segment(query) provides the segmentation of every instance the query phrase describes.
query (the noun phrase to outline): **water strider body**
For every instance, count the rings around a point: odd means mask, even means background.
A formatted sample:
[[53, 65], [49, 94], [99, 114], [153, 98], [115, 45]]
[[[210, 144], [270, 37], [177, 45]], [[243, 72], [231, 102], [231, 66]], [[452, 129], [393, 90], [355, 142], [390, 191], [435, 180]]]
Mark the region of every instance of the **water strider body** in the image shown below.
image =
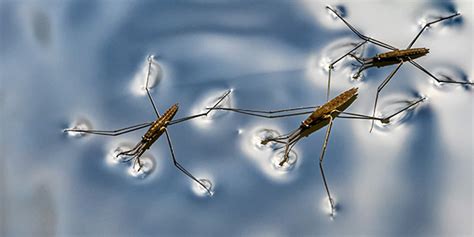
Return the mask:
[[[427, 23], [423, 27], [407, 47], [406, 49], [399, 49], [386, 43], [364, 35], [362, 34], [351, 25], [336, 11], [328, 6], [326, 8], [336, 15], [340, 20], [344, 22], [347, 27], [363, 41], [357, 44], [354, 48], [331, 63], [328, 67], [327, 99], [329, 99], [331, 75], [332, 70], [334, 69], [334, 65], [347, 56], [350, 56], [356, 59], [360, 64], [358, 71], [354, 74], [353, 78], [357, 78], [365, 70], [369, 68], [376, 67], [378, 68], [393, 65], [398, 65], [394, 69], [378, 87], [375, 98], [373, 112], [372, 116], [375, 116], [376, 109], [379, 95], [383, 88], [387, 85], [390, 80], [404, 63], [407, 62], [411, 64], [435, 80], [440, 83], [445, 83], [467, 85], [472, 86], [474, 83], [461, 81], [447, 80], [440, 79], [434, 75], [414, 60], [415, 59], [425, 56], [429, 53], [429, 48], [412, 48], [413, 45], [426, 28], [430, 27], [433, 24], [460, 16], [460, 13], [456, 13], [449, 16], [440, 18]], [[375, 56], [367, 58], [361, 58], [353, 54], [354, 50], [369, 42], [390, 51], [375, 55]], [[372, 130], [374, 124], [372, 121], [371, 130]]]
[[169, 108], [162, 116], [157, 118], [154, 122], [151, 123], [148, 130], [142, 137], [141, 142], [137, 143], [135, 147], [129, 150], [118, 153], [117, 156], [128, 156], [135, 161], [141, 168], [140, 158], [145, 151], [149, 149], [154, 142], [165, 132], [167, 127], [173, 118], [176, 114], [178, 110], [178, 104], [175, 104]]
[[378, 68], [398, 64], [401, 62], [408, 62], [412, 60], [417, 58], [422, 57], [429, 53], [429, 49], [425, 48], [412, 48], [410, 49], [395, 50], [383, 53], [378, 54], [373, 57], [369, 58], [358, 58], [351, 54], [352, 57], [356, 58], [357, 61], [361, 63], [361, 65], [358, 71], [353, 77], [358, 78], [363, 70], [373, 67], [377, 67]]
[[230, 90], [224, 93], [218, 100], [213, 107], [210, 108], [205, 112], [190, 116], [174, 120], [172, 120], [178, 111], [178, 104], [173, 105], [161, 116], [148, 89], [148, 84], [153, 57], [152, 55], [148, 57], [148, 71], [146, 81], [145, 89], [157, 117], [156, 120], [135, 125], [115, 130], [99, 130], [77, 129], [74, 128], [70, 129], [65, 129], [64, 132], [74, 132], [110, 136], [117, 136], [148, 127], [149, 128], [140, 141], [132, 149], [120, 152], [115, 156], [125, 156], [129, 158], [125, 161], [133, 160], [133, 167], [137, 166], [139, 171], [142, 167], [140, 158], [146, 150], [148, 150], [164, 133], [166, 137], [174, 165], [182, 172], [197, 183], [206, 190], [209, 195], [212, 195], [210, 188], [205, 185], [201, 180], [199, 180], [182, 166], [176, 159], [170, 136], [167, 129], [168, 126], [176, 124], [199, 117], [206, 116], [214, 109], [230, 94]]
[[309, 114], [307, 118], [301, 122], [300, 126], [287, 134], [276, 137], [267, 138], [261, 141], [263, 145], [272, 142], [284, 144], [285, 149], [284, 156], [279, 165], [282, 166], [289, 160], [289, 153], [299, 140], [306, 137], [324, 127], [327, 126], [326, 134], [319, 160], [320, 171], [330, 204], [331, 208], [331, 215], [334, 215], [335, 206], [328, 187], [322, 164], [328, 141], [333, 122], [335, 118], [357, 119], [362, 119], [377, 120], [385, 124], [390, 122], [391, 118], [409, 109], [424, 100], [424, 98], [419, 99], [393, 114], [387, 117], [381, 118], [354, 113], [348, 112], [343, 112], [356, 100], [358, 93], [358, 88], [351, 88], [332, 99], [321, 106], [311, 106], [269, 111], [229, 108], [214, 108], [217, 110], [225, 110], [265, 118], [279, 118], [286, 117]]

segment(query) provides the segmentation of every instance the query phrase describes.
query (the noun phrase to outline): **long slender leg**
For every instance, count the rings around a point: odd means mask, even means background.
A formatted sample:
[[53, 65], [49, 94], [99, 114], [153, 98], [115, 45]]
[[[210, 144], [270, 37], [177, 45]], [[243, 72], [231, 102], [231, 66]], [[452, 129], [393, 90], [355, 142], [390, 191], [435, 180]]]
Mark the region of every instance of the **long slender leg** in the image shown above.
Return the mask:
[[327, 95], [327, 101], [329, 101], [330, 88], [331, 76], [331, 72], [334, 68], [334, 65], [340, 61], [341, 60], [348, 55], [352, 55], [352, 51], [353, 52], [366, 43], [367, 43], [367, 40], [364, 40], [364, 41], [356, 45], [355, 47], [345, 54], [337, 59], [329, 65], [328, 69], [328, 78]]
[[153, 122], [145, 122], [147, 123], [143, 123], [123, 128], [115, 130], [96, 130], [76, 129], [64, 129], [63, 132], [77, 132], [93, 134], [99, 135], [112, 136], [116, 136], [134, 131], [150, 126]]
[[169, 122], [168, 125], [176, 124], [179, 123], [192, 119], [203, 116], [207, 116], [211, 111], [217, 109], [217, 106], [230, 94], [231, 90], [227, 90], [216, 103], [213, 107], [209, 108], [206, 112], [190, 116], [174, 120]]
[[[380, 91], [383, 89], [394, 75], [396, 73], [403, 63], [404, 62], [400, 62], [397, 66], [389, 75], [379, 86], [376, 94], [374, 106], [373, 113], [372, 117], [375, 117], [375, 113], [377, 104]], [[371, 129], [370, 127], [370, 132], [372, 131], [374, 124], [374, 120], [372, 120]]]
[[331, 207], [331, 215], [335, 214], [334, 213], [334, 203], [329, 190], [323, 168], [323, 162], [324, 156], [329, 138], [333, 122], [333, 117], [331, 116], [329, 116], [329, 120], [330, 119], [326, 133], [325, 139], [323, 145], [319, 161], [319, 165], [323, 181], [329, 200]]
[[266, 144], [269, 142], [274, 142], [286, 144], [286, 142], [282, 142], [282, 140], [286, 140], [287, 139], [291, 140], [290, 137], [296, 137], [296, 133], [297, 134], [301, 132], [301, 128], [298, 128], [284, 135], [279, 136], [274, 138], [268, 138], [261, 141], [261, 144], [265, 145]]
[[148, 88], [149, 78], [151, 70], [151, 66], [153, 61], [153, 55], [149, 55], [147, 61], [148, 59], [148, 67], [146, 81], [145, 89], [147, 93], [147, 95], [153, 107], [154, 111], [158, 118], [160, 115], [156, 107], [153, 99]]
[[290, 152], [299, 140], [299, 138], [292, 141], [291, 140], [285, 143], [284, 159], [281, 161], [280, 161], [279, 165], [280, 167], [284, 165], [284, 163], [288, 162], [289, 158], [289, 154]]
[[409, 61], [409, 62], [416, 67], [422, 71], [427, 74], [438, 82], [441, 83], [441, 82], [455, 84], [470, 85], [474, 85], [474, 83], [472, 82], [465, 82], [453, 81], [443, 80], [439, 79], [436, 77], [431, 73], [419, 64], [412, 60]]
[[415, 42], [423, 32], [426, 28], [430, 27], [431, 25], [439, 22], [445, 20], [455, 17], [460, 15], [460, 13], [458, 13], [445, 17], [440, 18], [436, 20], [430, 22], [424, 25], [424, 26], [408, 46], [407, 49], [410, 49], [413, 45]]
[[360, 63], [360, 64], [364, 64], [364, 60], [361, 58], [351, 53], [347, 55], [349, 55], [350, 56]]
[[336, 116], [339, 118], [354, 119], [372, 120], [378, 120], [383, 122], [385, 121], [384, 118], [380, 118], [366, 115], [354, 113], [348, 112], [337, 111], [340, 115]]
[[358, 70], [353, 76], [352, 78], [354, 79], [358, 78], [363, 71], [371, 67], [374, 67], [372, 66], [374, 65], [365, 63], [361, 65]]
[[392, 50], [395, 50], [398, 49], [388, 44], [375, 39], [370, 37], [368, 37], [362, 34], [358, 31], [352, 26], [343, 18], [334, 10], [331, 7], [327, 6], [326, 7], [326, 8], [334, 13], [338, 18], [344, 22], [349, 29], [355, 33], [358, 37], [362, 39], [370, 42], [384, 48]]
[[383, 118], [379, 117], [375, 117], [356, 113], [337, 111], [340, 115], [337, 116], [337, 118], [354, 119], [361, 119], [374, 120], [378, 120], [382, 122], [383, 123], [389, 123], [391, 118], [407, 110], [426, 99], [427, 98], [421, 98], [411, 103], [405, 107], [394, 113], [388, 116]]
[[217, 110], [237, 110], [245, 112], [255, 113], [270, 114], [286, 112], [301, 110], [307, 110], [309, 109], [314, 110], [320, 107], [321, 106], [303, 106], [299, 107], [285, 109], [275, 110], [258, 110], [244, 109], [226, 108], [222, 107], [218, 108], [214, 108]]
[[425, 100], [427, 98], [423, 97], [418, 100], [413, 102], [404, 108], [392, 114], [391, 115], [384, 118], [383, 119], [383, 120], [388, 122], [391, 118], [409, 109], [419, 103]]
[[257, 113], [251, 112], [247, 112], [247, 110], [243, 110], [231, 108], [216, 108], [216, 110], [220, 110], [231, 111], [238, 113], [254, 116], [258, 117], [267, 118], [278, 118], [294, 116], [308, 114], [312, 113], [315, 110], [307, 111], [300, 112], [290, 113], [279, 115], [268, 115]]
[[173, 161], [174, 164], [179, 170], [192, 179], [196, 182], [206, 190], [211, 197], [212, 195], [212, 193], [210, 189], [206, 187], [203, 183], [196, 178], [182, 166], [181, 165], [176, 159], [170, 136], [169, 135], [167, 130], [166, 128], [165, 133], [168, 143], [170, 151]]

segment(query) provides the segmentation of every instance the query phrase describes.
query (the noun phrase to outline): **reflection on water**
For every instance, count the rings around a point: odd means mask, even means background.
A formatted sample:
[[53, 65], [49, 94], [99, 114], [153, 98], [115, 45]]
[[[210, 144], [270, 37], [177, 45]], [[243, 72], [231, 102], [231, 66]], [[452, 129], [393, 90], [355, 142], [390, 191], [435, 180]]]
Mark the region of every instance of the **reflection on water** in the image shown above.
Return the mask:
[[[159, 139], [142, 157], [143, 167], [138, 171], [126, 157], [115, 157], [119, 152], [133, 147], [143, 134], [143, 130], [116, 136], [85, 135], [80, 133], [61, 133], [64, 128], [93, 129], [111, 129], [155, 119], [144, 89], [148, 67], [147, 55], [153, 55], [149, 86], [159, 108], [180, 102], [178, 118], [204, 112], [228, 89], [233, 91], [221, 106], [254, 109], [278, 109], [325, 103], [329, 64], [360, 40], [341, 22], [325, 9], [325, 5], [335, 3], [320, 1], [259, 0], [246, 3], [219, 3], [211, 1], [170, 2], [162, 1], [51, 1], [47, 3], [30, 1], [0, 1], [0, 119], [2, 123], [0, 141], [1, 176], [0, 193], [2, 222], [0, 236], [276, 236], [471, 236], [473, 200], [472, 175], [473, 118], [472, 89], [465, 86], [440, 84], [410, 65], [404, 65], [379, 96], [378, 115], [390, 114], [413, 100], [426, 96], [428, 100], [397, 116], [387, 125], [376, 124], [376, 132], [369, 133], [370, 121], [335, 120], [325, 158], [325, 171], [338, 214], [330, 221], [330, 207], [317, 166], [317, 157], [325, 132], [319, 131], [299, 142], [290, 153], [290, 162], [282, 167], [274, 165], [282, 159], [282, 144], [261, 144], [262, 139], [283, 134], [299, 125], [305, 116], [265, 119], [222, 111], [168, 127], [178, 161], [217, 194], [209, 198], [205, 190], [174, 167], [166, 139]], [[333, 6], [362, 33], [402, 48], [419, 32], [422, 23], [460, 11], [463, 16], [431, 27], [413, 46], [430, 48], [430, 55], [416, 60], [435, 75], [447, 80], [472, 81], [472, 37], [473, 7], [470, 1], [374, 1], [342, 2]], [[355, 86], [359, 87], [359, 96], [349, 111], [371, 115], [376, 89], [393, 68], [373, 68], [365, 72], [363, 80], [352, 80], [354, 59], [348, 58], [337, 64], [332, 74], [331, 95]], [[385, 51], [373, 45], [356, 52], [364, 57]]]

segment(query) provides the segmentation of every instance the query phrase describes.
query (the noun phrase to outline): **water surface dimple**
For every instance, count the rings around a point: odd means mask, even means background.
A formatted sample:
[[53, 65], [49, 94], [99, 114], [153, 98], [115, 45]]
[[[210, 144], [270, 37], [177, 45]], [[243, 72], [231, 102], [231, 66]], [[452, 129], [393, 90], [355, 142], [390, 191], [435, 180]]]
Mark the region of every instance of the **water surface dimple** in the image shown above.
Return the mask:
[[[354, 78], [361, 64], [351, 56], [348, 55], [342, 58], [340, 58], [356, 47], [360, 42], [360, 40], [353, 38], [344, 37], [331, 42], [321, 50], [321, 53], [312, 56], [308, 61], [308, 73], [307, 77], [322, 88], [326, 88], [327, 86], [329, 75], [329, 71], [332, 64], [333, 69], [331, 71], [331, 88], [335, 89], [338, 87], [347, 86], [345, 82], [354, 83], [358, 83], [366, 78], [366, 74], [364, 70], [357, 78]], [[363, 58], [367, 47], [367, 44], [361, 46], [352, 52], [352, 55], [359, 58]]]
[[271, 158], [271, 162], [274, 169], [278, 171], [287, 172], [293, 170], [297, 162], [298, 157], [296, 152], [292, 150], [288, 152], [288, 160], [285, 162], [280, 166], [280, 162], [284, 160], [285, 152], [283, 149], [274, 153], [272, 157]]
[[[379, 130], [386, 131], [391, 130], [404, 124], [409, 121], [412, 116], [414, 116], [416, 109], [428, 103], [428, 98], [424, 97], [420, 96], [420, 97], [407, 100], [408, 99], [390, 99], [385, 102], [380, 106], [381, 112], [376, 113], [379, 117], [384, 118], [396, 114], [396, 115], [389, 119], [389, 123], [382, 123], [378, 121], [375, 122], [376, 126]], [[400, 111], [416, 101], [423, 99], [424, 98], [424, 100], [402, 112], [398, 113]]]
[[69, 137], [74, 137], [79, 138], [77, 137], [82, 137], [87, 134], [83, 132], [69, 131], [68, 132], [69, 129], [88, 130], [92, 128], [92, 125], [90, 121], [84, 118], [79, 118], [75, 120], [69, 125], [69, 128], [65, 129], [64, 130]]
[[[216, 91], [208, 93], [204, 99], [199, 102], [191, 109], [192, 115], [204, 113], [208, 112], [209, 108], [211, 108], [215, 105], [220, 101], [216, 108], [232, 108], [232, 92], [224, 98], [222, 97], [230, 90], [219, 90], [221, 91]], [[194, 123], [199, 126], [203, 126], [211, 124], [212, 120], [225, 116], [226, 112], [221, 110], [211, 110], [206, 116], [198, 117], [197, 119], [193, 119]]]
[[[452, 9], [434, 8], [422, 11], [424, 12], [421, 16], [417, 22], [418, 28], [421, 30], [426, 24], [430, 22], [435, 21], [443, 17], [447, 17], [456, 14], [457, 12]], [[439, 31], [445, 28], [452, 27], [461, 26], [463, 23], [463, 17], [464, 16], [460, 15], [450, 19], [444, 20], [438, 23], [433, 24], [428, 27], [428, 31], [432, 30], [429, 28], [436, 29]]]
[[[134, 76], [131, 83], [131, 89], [134, 95], [146, 95], [146, 88], [151, 89], [155, 87], [162, 80], [163, 76], [163, 71], [155, 56], [150, 54], [141, 64]], [[148, 78], [148, 86], [147, 83], [147, 76]]]
[[334, 210], [331, 210], [331, 204], [328, 196], [324, 192], [325, 197], [320, 200], [318, 205], [318, 209], [323, 211], [323, 212], [329, 216], [330, 216], [331, 220], [334, 220], [335, 216], [337, 215], [338, 211], [340, 208], [336, 198], [333, 193], [331, 193], [331, 197], [333, 201], [334, 206]]
[[466, 90], [470, 90], [472, 87], [472, 85], [465, 84], [449, 83], [452, 82], [473, 83], [469, 79], [468, 75], [461, 69], [455, 66], [449, 66], [447, 65], [435, 67], [432, 71], [433, 75], [440, 80], [449, 82], [439, 82], [427, 75], [426, 76], [437, 89], [444, 91], [450, 91], [454, 88], [460, 86]]
[[106, 161], [107, 159], [107, 163], [111, 164], [124, 163], [128, 162], [130, 159], [130, 157], [122, 155], [119, 156], [120, 153], [126, 151], [127, 151], [133, 148], [133, 145], [130, 143], [120, 143], [117, 145], [111, 145], [107, 154]]
[[279, 147], [276, 142], [271, 141], [266, 143], [261, 142], [263, 141], [271, 138], [275, 138], [281, 135], [280, 134], [277, 130], [267, 128], [263, 128], [256, 131], [254, 136], [252, 138], [252, 143], [257, 149], [262, 150], [268, 148], [272, 149], [270, 150], [275, 150]]
[[[340, 16], [344, 18], [347, 17], [347, 11], [345, 6], [341, 4], [339, 4], [335, 6], [328, 6], [330, 7], [336, 11]], [[332, 16], [335, 21], [339, 20], [338, 19], [337, 15], [332, 12], [331, 10], [327, 9], [328, 14]]]
[[207, 190], [198, 183], [197, 182], [193, 182], [192, 190], [194, 194], [200, 197], [204, 197], [215, 194], [214, 193], [214, 187], [212, 182], [208, 179], [202, 178], [203, 179], [198, 179], [205, 187], [211, 191], [211, 194], [209, 194]]
[[145, 155], [141, 157], [140, 156], [140, 161], [141, 165], [140, 165], [133, 160], [130, 162], [130, 166], [128, 168], [127, 173], [134, 178], [143, 179], [147, 177], [155, 170], [156, 164], [155, 159], [149, 155]]

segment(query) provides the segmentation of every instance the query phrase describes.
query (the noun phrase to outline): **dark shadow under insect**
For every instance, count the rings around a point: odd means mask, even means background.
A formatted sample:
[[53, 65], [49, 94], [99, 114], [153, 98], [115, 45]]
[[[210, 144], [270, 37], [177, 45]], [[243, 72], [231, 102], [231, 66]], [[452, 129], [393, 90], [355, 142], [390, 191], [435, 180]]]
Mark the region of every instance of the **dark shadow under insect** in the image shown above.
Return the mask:
[[95, 130], [73, 129], [65, 129], [64, 132], [75, 132], [92, 134], [110, 136], [116, 136], [149, 127], [147, 132], [143, 135], [141, 140], [136, 145], [134, 148], [118, 153], [117, 157], [122, 156], [126, 156], [128, 157], [127, 161], [133, 160], [133, 167], [138, 166], [138, 170], [142, 169], [142, 164], [140, 158], [146, 150], [148, 150], [161, 135], [165, 134], [168, 144], [174, 165], [182, 172], [197, 183], [207, 191], [209, 195], [212, 195], [212, 191], [199, 180], [182, 166], [176, 159], [170, 136], [167, 127], [171, 125], [179, 123], [196, 118], [209, 115], [208, 114], [213, 110], [230, 94], [230, 90], [225, 92], [218, 100], [214, 106], [210, 108], [208, 108], [206, 112], [174, 120], [172, 120], [178, 111], [178, 104], [173, 105], [161, 116], [149, 91], [148, 84], [150, 75], [151, 65], [153, 61], [153, 57], [151, 54], [148, 58], [148, 68], [145, 88], [147, 95], [157, 117], [158, 118], [154, 121], [142, 123], [115, 130]]
[[267, 138], [261, 141], [262, 145], [271, 142], [283, 144], [285, 148], [284, 159], [278, 164], [281, 166], [288, 161], [290, 152], [299, 140], [328, 125], [325, 138], [319, 160], [319, 165], [322, 178], [329, 200], [331, 208], [331, 216], [334, 214], [335, 206], [328, 187], [322, 164], [333, 122], [335, 118], [373, 120], [378, 120], [385, 124], [390, 122], [391, 118], [409, 109], [424, 100], [424, 97], [413, 102], [404, 108], [386, 117], [382, 118], [355, 113], [347, 112], [343, 112], [357, 99], [358, 88], [353, 88], [344, 92], [321, 106], [310, 106], [300, 107], [278, 110], [267, 111], [232, 108], [213, 108], [216, 110], [222, 110], [235, 112], [243, 114], [265, 118], [278, 118], [310, 114], [301, 124], [299, 127], [287, 134], [271, 138]]
[[[413, 45], [426, 28], [430, 27], [433, 24], [459, 16], [460, 16], [460, 12], [446, 17], [442, 17], [436, 20], [426, 23], [423, 27], [410, 43], [406, 49], [399, 49], [386, 43], [364, 35], [362, 34], [352, 26], [336, 11], [328, 6], [326, 8], [336, 15], [340, 20], [344, 22], [347, 27], [363, 41], [359, 43], [351, 50], [334, 61], [329, 66], [327, 92], [327, 100], [329, 100], [331, 75], [331, 71], [334, 69], [334, 65], [347, 56], [353, 57], [360, 65], [360, 66], [353, 78], [359, 77], [361, 72], [369, 68], [374, 67], [378, 68], [393, 65], [397, 65], [395, 69], [389, 74], [377, 88], [372, 116], [375, 116], [378, 98], [380, 93], [399, 69], [403, 63], [408, 62], [440, 83], [444, 83], [468, 85], [474, 85], [474, 83], [441, 79], [431, 73], [418, 63], [413, 60], [424, 56], [429, 53], [429, 49], [425, 48], [412, 48]], [[378, 54], [370, 58], [361, 58], [353, 54], [353, 52], [368, 42], [372, 43], [380, 47], [391, 50], [387, 52]], [[373, 121], [370, 130], [371, 132], [374, 125]]]

